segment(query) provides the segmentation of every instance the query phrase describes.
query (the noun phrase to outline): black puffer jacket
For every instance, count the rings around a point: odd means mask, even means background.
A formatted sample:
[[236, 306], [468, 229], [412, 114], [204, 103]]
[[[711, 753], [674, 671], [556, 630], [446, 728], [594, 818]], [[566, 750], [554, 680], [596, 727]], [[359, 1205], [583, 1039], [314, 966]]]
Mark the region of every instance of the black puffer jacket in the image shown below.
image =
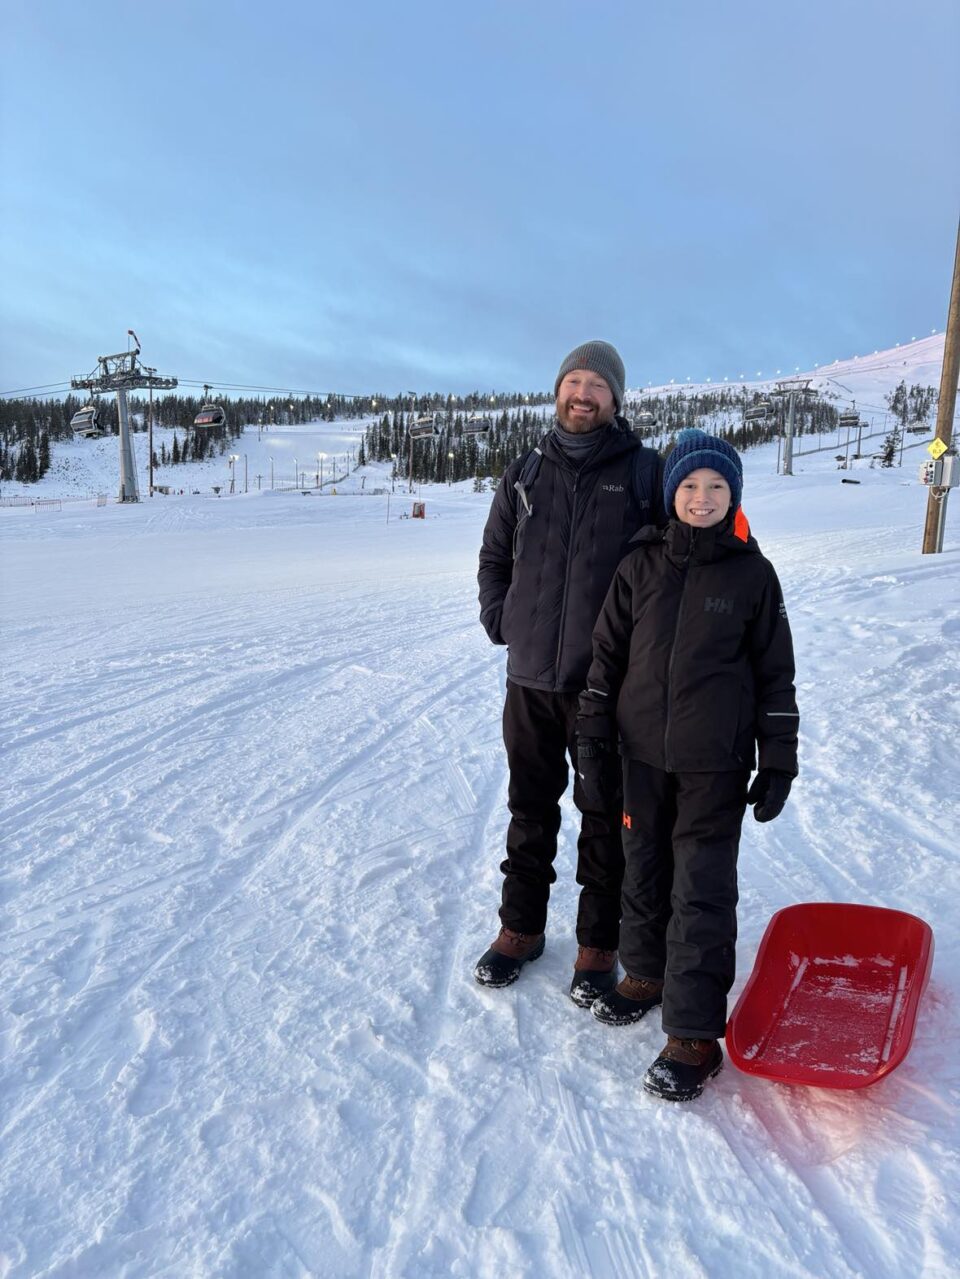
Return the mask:
[[798, 718], [795, 694], [792, 639], [778, 579], [770, 562], [763, 557], [742, 516], [711, 529], [697, 530], [672, 518], [664, 531], [645, 529], [638, 536], [639, 546], [623, 561], [614, 579], [594, 631], [594, 657], [580, 702], [579, 728], [585, 735], [613, 736], [612, 706], [624, 754], [666, 771], [723, 771], [752, 768], [759, 743], [759, 765], [796, 775]]
[[591, 632], [617, 566], [638, 529], [651, 522], [662, 522], [662, 462], [655, 450], [643, 447], [623, 418], [603, 429], [597, 447], [578, 468], [550, 434], [541, 441], [542, 460], [529, 494], [530, 513], [515, 489], [525, 458], [519, 458], [509, 465], [496, 493], [485, 528], [478, 573], [481, 620], [492, 642], [509, 645], [507, 675], [515, 683], [548, 691], [580, 692], [591, 660]]

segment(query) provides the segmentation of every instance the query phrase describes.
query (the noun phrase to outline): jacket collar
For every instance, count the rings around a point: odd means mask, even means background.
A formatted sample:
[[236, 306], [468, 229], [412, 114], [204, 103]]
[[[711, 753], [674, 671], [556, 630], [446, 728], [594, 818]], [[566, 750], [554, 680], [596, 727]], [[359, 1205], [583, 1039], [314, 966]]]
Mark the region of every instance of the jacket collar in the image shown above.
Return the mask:
[[687, 564], [703, 564], [732, 555], [744, 553], [759, 553], [759, 547], [749, 530], [746, 518], [739, 509], [736, 513], [731, 513], [719, 524], [707, 529], [699, 529], [683, 523], [675, 517], [670, 518], [663, 535], [667, 556], [676, 563]]
[[595, 433], [598, 438], [594, 449], [585, 455], [579, 467], [568, 457], [561, 445], [557, 442], [552, 430], [541, 440], [540, 447], [544, 457], [572, 471], [589, 469], [597, 464], [639, 447], [639, 441], [627, 420], [618, 415], [613, 422], [601, 427]]

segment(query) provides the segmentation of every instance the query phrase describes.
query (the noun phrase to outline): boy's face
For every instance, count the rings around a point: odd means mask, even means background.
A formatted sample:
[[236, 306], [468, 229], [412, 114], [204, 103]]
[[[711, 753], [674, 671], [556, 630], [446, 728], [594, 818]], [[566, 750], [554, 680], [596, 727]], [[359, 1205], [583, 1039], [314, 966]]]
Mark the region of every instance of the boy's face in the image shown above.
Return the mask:
[[708, 528], [720, 523], [729, 511], [732, 499], [731, 487], [721, 474], [709, 468], [698, 468], [683, 479], [677, 488], [674, 500], [674, 506], [678, 519], [682, 522], [698, 528]]

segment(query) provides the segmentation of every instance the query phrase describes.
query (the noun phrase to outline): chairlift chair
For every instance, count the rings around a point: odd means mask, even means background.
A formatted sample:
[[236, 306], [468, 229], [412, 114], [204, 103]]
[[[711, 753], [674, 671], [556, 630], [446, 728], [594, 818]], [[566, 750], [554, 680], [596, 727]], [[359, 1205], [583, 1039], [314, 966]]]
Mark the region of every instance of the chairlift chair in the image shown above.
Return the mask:
[[84, 438], [95, 438], [101, 436], [103, 432], [100, 425], [98, 407], [92, 403], [82, 407], [73, 414], [70, 425], [74, 432]]
[[194, 419], [193, 424], [194, 428], [219, 427], [225, 425], [226, 419], [225, 411], [221, 405], [210, 403], [202, 406]]
[[765, 419], [775, 416], [775, 411], [773, 406], [768, 400], [762, 400], [759, 403], [744, 410], [743, 415], [743, 422], [766, 420]]
[[411, 438], [420, 438], [438, 436], [441, 432], [442, 415], [437, 414], [425, 414], [417, 417], [408, 427]]
[[472, 414], [467, 417], [463, 429], [465, 435], [474, 435], [485, 434], [491, 430], [493, 424], [491, 419], [486, 416], [478, 414]]
[[651, 412], [640, 412], [635, 415], [633, 421], [634, 427], [640, 429], [653, 427], [657, 425], [657, 420], [655, 415]]

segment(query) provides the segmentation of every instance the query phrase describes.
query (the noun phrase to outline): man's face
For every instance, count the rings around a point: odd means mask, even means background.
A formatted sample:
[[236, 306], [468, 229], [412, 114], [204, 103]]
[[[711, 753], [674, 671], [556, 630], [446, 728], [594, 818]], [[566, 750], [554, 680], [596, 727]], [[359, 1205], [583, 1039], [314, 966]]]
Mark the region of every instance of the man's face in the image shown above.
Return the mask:
[[572, 370], [564, 376], [557, 391], [556, 412], [560, 424], [568, 431], [575, 434], [590, 432], [612, 421], [615, 415], [615, 407], [612, 393], [606, 381], [598, 374], [585, 370]]

